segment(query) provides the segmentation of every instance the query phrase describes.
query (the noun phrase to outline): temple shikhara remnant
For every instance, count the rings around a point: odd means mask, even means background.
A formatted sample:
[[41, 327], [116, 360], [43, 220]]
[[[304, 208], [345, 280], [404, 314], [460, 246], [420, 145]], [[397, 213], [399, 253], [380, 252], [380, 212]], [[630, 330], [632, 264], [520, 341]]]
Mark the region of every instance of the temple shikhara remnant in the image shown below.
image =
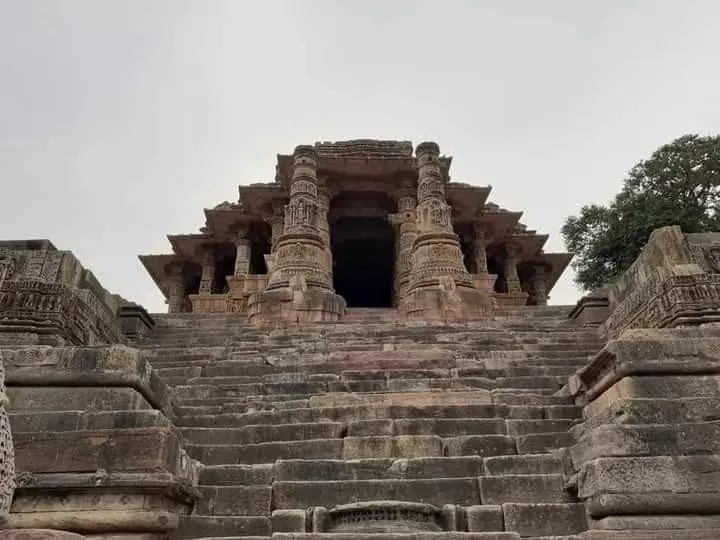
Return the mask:
[[520, 215], [486, 201], [491, 189], [450, 182], [450, 158], [441, 155], [437, 144], [365, 140], [298, 146], [292, 155], [279, 155], [275, 183], [241, 186], [239, 201], [208, 210], [200, 233], [169, 236], [173, 253], [140, 257], [168, 301], [168, 313], [153, 313], [109, 290], [70, 252], [42, 239], [0, 241], [0, 539], [242, 540], [718, 540], [720, 530], [720, 233], [689, 234], [673, 226], [654, 231], [640, 256], [620, 279], [581, 298], [574, 307], [546, 305], [548, 296], [571, 256], [543, 252], [546, 238], [519, 224]]
[[547, 236], [528, 229], [519, 221], [522, 213], [509, 211], [487, 201], [491, 189], [450, 181], [451, 158], [441, 155], [437, 143], [421, 143], [414, 152], [410, 142], [359, 140], [297, 147], [292, 155], [278, 155], [275, 183], [240, 186], [238, 203], [224, 203], [205, 211], [206, 223], [199, 234], [169, 235], [173, 254], [140, 256], [143, 263], [167, 299], [170, 312], [218, 313], [225, 312], [246, 313], [251, 321], [309, 320], [326, 321], [342, 319], [346, 307], [396, 307], [400, 315], [411, 319], [466, 320], [487, 318], [496, 305], [546, 305], [549, 292], [571, 259], [570, 254], [542, 252]]

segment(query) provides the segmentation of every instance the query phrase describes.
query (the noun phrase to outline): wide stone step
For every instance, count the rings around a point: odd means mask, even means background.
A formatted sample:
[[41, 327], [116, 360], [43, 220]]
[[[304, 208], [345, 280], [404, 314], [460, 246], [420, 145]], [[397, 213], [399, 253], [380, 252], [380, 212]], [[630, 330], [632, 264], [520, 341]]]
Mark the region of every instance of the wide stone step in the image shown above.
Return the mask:
[[252, 464], [271, 463], [279, 459], [338, 459], [342, 458], [343, 439], [314, 439], [312, 440], [285, 442], [274, 442], [242, 445], [228, 444], [189, 444], [185, 446], [189, 455], [207, 465], [236, 464]]
[[275, 533], [272, 537], [273, 540], [359, 540], [363, 539], [376, 540], [520, 540], [521, 537], [516, 533], [510, 532], [488, 532], [480, 533], [458, 532], [436, 532], [406, 533], [394, 532], [392, 533], [376, 533], [372, 534], [364, 533], [355, 534], [349, 533]]
[[444, 479], [418, 480], [392, 479], [386, 480], [317, 481], [275, 482], [273, 486], [273, 506], [277, 509], [303, 509], [314, 506], [324, 506], [328, 507], [360, 501], [398, 500], [431, 504], [441, 507], [445, 504], [457, 504], [465, 506], [480, 504], [479, 484], [477, 478], [446, 478]]
[[272, 531], [269, 517], [260, 516], [247, 517], [231, 516], [219, 516], [181, 515], [178, 529], [172, 532], [170, 538], [174, 540], [187, 539], [197, 539], [203, 537], [218, 537], [222, 538], [231, 537], [270, 537]]
[[[180, 426], [215, 427], [240, 427], [253, 424], [283, 424], [325, 422], [349, 422], [362, 420], [401, 419], [440, 419], [445, 420], [469, 418], [483, 419], [492, 418], [521, 419], [577, 419], [582, 417], [582, 408], [571, 405], [538, 405], [534, 406], [516, 405], [482, 405], [466, 405], [390, 406], [344, 407], [310, 407], [279, 409], [260, 412], [232, 413], [234, 406], [208, 405], [176, 407], [176, 412], [178, 416], [176, 424]], [[246, 410], [248, 405], [243, 405], [241, 410]]]
[[[207, 465], [271, 463], [279, 459], [350, 459], [476, 456], [512, 455], [518, 453], [539, 453], [536, 447], [551, 448], [551, 440], [544, 440], [542, 444], [530, 442], [521, 442], [528, 438], [541, 436], [533, 435], [515, 438], [503, 435], [464, 435], [444, 438], [433, 436], [410, 436], [346, 437], [342, 439], [316, 439], [248, 444], [187, 444], [185, 447], [190, 456]], [[554, 438], [555, 448], [567, 446], [561, 438]]]
[[274, 465], [276, 481], [341, 481], [364, 480], [402, 479], [461, 478], [479, 476], [483, 474], [483, 458], [476, 456], [464, 457], [423, 457], [419, 458], [381, 459], [375, 458], [347, 460], [279, 460]]

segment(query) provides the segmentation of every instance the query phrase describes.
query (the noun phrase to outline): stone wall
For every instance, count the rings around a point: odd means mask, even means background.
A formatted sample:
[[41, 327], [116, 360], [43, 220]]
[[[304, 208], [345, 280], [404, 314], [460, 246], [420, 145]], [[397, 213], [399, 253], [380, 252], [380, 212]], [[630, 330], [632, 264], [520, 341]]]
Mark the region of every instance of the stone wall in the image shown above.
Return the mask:
[[121, 298], [108, 292], [99, 282], [92, 272], [84, 267], [71, 252], [58, 250], [48, 240], [0, 242], [0, 344], [98, 345], [124, 342], [123, 326], [118, 318], [118, 312], [127, 303]]
[[659, 228], [653, 232], [640, 255], [625, 273], [612, 284], [582, 299], [570, 315], [581, 322], [599, 326], [600, 334], [609, 339], [616, 338], [632, 328], [667, 328], [696, 325], [720, 321], [720, 233], [684, 234], [678, 226]]
[[578, 403], [584, 406], [584, 422], [572, 428], [577, 443], [563, 451], [567, 480], [585, 504], [589, 518], [589, 531], [582, 537], [601, 539], [675, 539], [679, 538], [716, 539], [720, 528], [720, 425], [717, 412], [720, 406], [720, 328], [633, 330], [610, 342], [589, 364], [572, 378], [568, 387]]
[[90, 535], [94, 538], [139, 538], [141, 533], [143, 539], [164, 538], [179, 525], [179, 516], [190, 512], [197, 498], [197, 462], [189, 458], [181, 446], [181, 436], [172, 424], [172, 393], [138, 350], [122, 345], [106, 347], [68, 347], [26, 346], [1, 350], [7, 368], [10, 418], [16, 451], [17, 488], [6, 526], [19, 529], [55, 529]]

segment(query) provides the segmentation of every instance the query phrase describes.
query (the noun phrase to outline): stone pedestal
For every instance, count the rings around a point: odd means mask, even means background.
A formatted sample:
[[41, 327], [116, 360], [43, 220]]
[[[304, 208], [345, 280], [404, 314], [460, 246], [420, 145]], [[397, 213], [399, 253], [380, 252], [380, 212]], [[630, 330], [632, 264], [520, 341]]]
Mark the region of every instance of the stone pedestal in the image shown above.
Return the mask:
[[251, 295], [248, 301], [249, 320], [257, 324], [280, 322], [334, 321], [339, 319], [345, 314], [345, 301], [333, 291], [329, 254], [330, 250], [326, 243], [326, 237], [317, 225], [324, 212], [323, 206], [318, 199], [316, 154], [312, 146], [299, 146], [295, 149], [293, 175], [290, 190], [290, 200], [285, 209], [283, 233], [279, 240], [274, 262], [274, 267], [269, 277], [267, 287], [263, 292]]
[[489, 294], [476, 288], [464, 265], [459, 240], [453, 231], [451, 209], [445, 199], [445, 183], [439, 164], [439, 149], [437, 143], [421, 143], [416, 150], [418, 173], [417, 206], [417, 234], [412, 251], [410, 282], [404, 308], [407, 318], [429, 320], [476, 320], [490, 317], [494, 309], [494, 300]]
[[228, 311], [227, 306], [228, 298], [228, 294], [197, 294], [188, 296], [191, 303], [193, 313], [223, 313]]

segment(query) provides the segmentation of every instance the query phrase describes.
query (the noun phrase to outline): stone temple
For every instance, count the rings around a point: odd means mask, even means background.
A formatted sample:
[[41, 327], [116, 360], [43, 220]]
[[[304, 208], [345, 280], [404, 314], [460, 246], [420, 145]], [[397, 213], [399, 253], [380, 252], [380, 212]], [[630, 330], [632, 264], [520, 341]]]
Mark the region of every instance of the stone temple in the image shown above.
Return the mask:
[[279, 155], [275, 183], [241, 186], [239, 201], [208, 209], [201, 233], [169, 236], [173, 253], [140, 257], [167, 300], [169, 313], [155, 314], [109, 290], [72, 254], [45, 240], [0, 240], [0, 539], [407, 540], [718, 540], [720, 531], [720, 233], [686, 234], [676, 226], [655, 230], [641, 255], [621, 278], [567, 306], [546, 306], [548, 295], [571, 256], [542, 251], [546, 238], [519, 224], [520, 215], [487, 202], [489, 189], [450, 182], [450, 158], [441, 156], [437, 144], [365, 140], [297, 147], [292, 155]]

